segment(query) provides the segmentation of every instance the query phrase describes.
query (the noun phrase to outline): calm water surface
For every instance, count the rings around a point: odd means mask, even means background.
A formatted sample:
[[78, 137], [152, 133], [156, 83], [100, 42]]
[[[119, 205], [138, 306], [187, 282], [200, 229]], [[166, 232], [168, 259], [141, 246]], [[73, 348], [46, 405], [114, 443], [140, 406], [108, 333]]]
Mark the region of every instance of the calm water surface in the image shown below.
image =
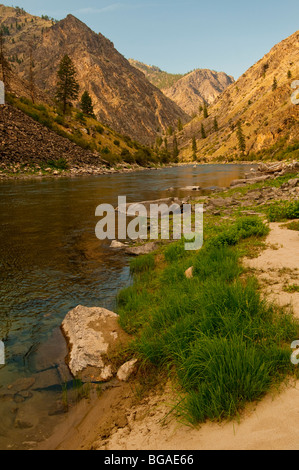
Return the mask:
[[[117, 206], [118, 195], [127, 195], [128, 203], [174, 196], [188, 196], [179, 188], [195, 185], [206, 189], [228, 186], [233, 179], [242, 178], [249, 167], [241, 165], [205, 165], [196, 167], [191, 166], [127, 174], [107, 175], [96, 177], [0, 182], [0, 339], [4, 341], [6, 349], [6, 365], [0, 368], [0, 448], [26, 448], [28, 440], [37, 442], [45, 437], [59, 417], [49, 417], [49, 411], [61, 393], [61, 385], [54, 382], [53, 371], [62, 379], [57, 364], [66, 351], [58, 328], [68, 311], [80, 304], [87, 306], [101, 306], [113, 310], [115, 306], [115, 296], [118, 290], [130, 282], [127, 255], [109, 249], [110, 241], [101, 242], [95, 238], [95, 208], [103, 202]], [[32, 376], [36, 377], [36, 384], [31, 390], [32, 397], [24, 401], [10, 392], [8, 387], [18, 379]], [[28, 426], [23, 429], [23, 424], [15, 425], [20, 412]], [[171, 192], [167, 191], [170, 187], [175, 189]]]

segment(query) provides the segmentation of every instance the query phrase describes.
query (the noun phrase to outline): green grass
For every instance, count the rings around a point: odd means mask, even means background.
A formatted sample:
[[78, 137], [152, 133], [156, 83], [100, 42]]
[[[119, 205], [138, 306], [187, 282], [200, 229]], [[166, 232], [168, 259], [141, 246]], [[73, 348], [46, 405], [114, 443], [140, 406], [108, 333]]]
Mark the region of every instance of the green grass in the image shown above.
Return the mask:
[[285, 292], [292, 293], [298, 293], [299, 291], [299, 285], [292, 284], [294, 285], [289, 285], [284, 287]]
[[[268, 232], [268, 228], [258, 217], [241, 218], [235, 223], [224, 223], [216, 228], [213, 223], [206, 227], [204, 248], [198, 252], [186, 252], [182, 250], [182, 241], [164, 248], [164, 255], [152, 255], [133, 263], [134, 285], [120, 292], [118, 299], [118, 311], [122, 327], [136, 336], [131, 345], [132, 354], [137, 355], [146, 364], [152, 364], [159, 370], [168, 370], [178, 383], [180, 391], [177, 409], [183, 418], [194, 424], [208, 419], [217, 420], [234, 417], [247, 403], [261, 399], [270, 388], [279, 383], [293, 370], [290, 360], [290, 345], [298, 336], [298, 325], [292, 316], [261, 298], [257, 281], [253, 278], [246, 278], [240, 262], [241, 245], [255, 239], [264, 237]], [[194, 267], [192, 279], [187, 279], [184, 274], [190, 266]]]
[[299, 221], [294, 221], [290, 223], [285, 226], [290, 230], [299, 231]]
[[299, 199], [298, 201], [290, 202], [278, 202], [271, 205], [268, 210], [268, 218], [270, 222], [279, 222], [284, 220], [299, 219]]

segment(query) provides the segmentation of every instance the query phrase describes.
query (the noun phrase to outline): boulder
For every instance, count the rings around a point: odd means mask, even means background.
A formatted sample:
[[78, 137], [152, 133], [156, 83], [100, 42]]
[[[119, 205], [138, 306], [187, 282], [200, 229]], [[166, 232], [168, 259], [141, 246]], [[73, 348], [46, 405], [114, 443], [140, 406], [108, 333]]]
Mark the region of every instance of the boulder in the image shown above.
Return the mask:
[[286, 189], [295, 188], [299, 186], [299, 178], [295, 178], [291, 179], [287, 182], [282, 185], [281, 187], [282, 189]]
[[113, 240], [111, 243], [110, 248], [115, 249], [120, 249], [126, 246], [122, 243], [116, 240]]
[[150, 242], [140, 246], [126, 248], [125, 253], [131, 256], [138, 256], [147, 254], [151, 253], [157, 249], [157, 243], [153, 242]]
[[127, 362], [121, 366], [117, 373], [117, 376], [118, 380], [125, 382], [127, 382], [136, 369], [137, 359], [135, 359], [128, 362]]
[[126, 341], [128, 337], [118, 324], [118, 315], [103, 308], [90, 308], [79, 306], [69, 312], [62, 324], [62, 329], [69, 343], [69, 352], [68, 363], [71, 373], [75, 376], [86, 382], [93, 380], [104, 382], [108, 381], [113, 377], [114, 373], [113, 367], [109, 358], [116, 350], [120, 343]]
[[197, 186], [188, 186], [186, 187], [180, 188], [181, 191], [201, 191], [202, 189], [201, 187]]

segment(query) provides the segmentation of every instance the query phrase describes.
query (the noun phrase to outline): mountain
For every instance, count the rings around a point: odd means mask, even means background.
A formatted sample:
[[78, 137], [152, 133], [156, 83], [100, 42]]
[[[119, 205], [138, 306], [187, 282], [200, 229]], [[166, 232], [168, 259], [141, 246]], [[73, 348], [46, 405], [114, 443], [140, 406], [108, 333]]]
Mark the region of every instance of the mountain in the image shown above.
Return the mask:
[[205, 103], [212, 104], [220, 94], [234, 82], [234, 78], [223, 72], [217, 72], [206, 69], [198, 69], [186, 75], [176, 82], [171, 88], [163, 90], [164, 94], [171, 99], [187, 113], [190, 115], [198, 114], [199, 108], [201, 106]]
[[212, 104], [219, 95], [221, 93], [234, 82], [234, 78], [222, 72], [217, 72], [206, 69], [198, 69], [186, 74], [170, 74], [162, 70], [155, 66], [150, 66], [129, 58], [129, 63], [145, 74], [146, 78], [153, 84], [163, 91], [165, 96], [169, 97], [173, 101], [190, 116], [198, 113], [199, 107], [205, 103]]
[[184, 74], [171, 74], [167, 72], [160, 69], [159, 67], [147, 65], [143, 63], [133, 59], [129, 59], [130, 64], [145, 74], [146, 77], [151, 83], [162, 91], [166, 89], [170, 88], [179, 80], [184, 77]]
[[36, 86], [50, 95], [54, 95], [57, 73], [60, 61], [66, 53], [70, 56], [77, 70], [77, 79], [80, 85], [80, 94], [87, 90], [93, 99], [94, 109], [98, 119], [118, 132], [129, 136], [147, 144], [152, 143], [156, 137], [157, 133], [177, 124], [179, 119], [186, 123], [189, 119], [188, 115], [147, 80], [144, 75], [129, 63], [114, 47], [113, 43], [100, 34], [94, 32], [83, 23], [72, 15], [68, 15], [64, 20], [57, 22], [46, 17], [41, 18], [30, 15], [23, 10], [7, 7], [0, 5], [0, 24], [4, 32], [6, 40], [5, 46], [12, 65], [21, 78], [28, 79], [30, 67], [30, 47], [33, 51], [34, 73]]
[[[206, 120], [203, 115], [192, 120], [180, 134], [178, 139], [182, 159], [192, 159], [192, 141], [195, 137], [197, 141], [197, 158], [201, 158], [225, 160], [225, 159], [242, 158], [240, 150], [240, 138], [237, 133], [240, 128], [245, 142], [245, 155], [252, 159], [265, 156], [272, 157], [280, 157], [283, 150], [292, 145], [298, 159], [298, 157], [299, 125], [299, 106], [294, 105], [291, 100], [291, 95], [294, 91], [291, 87], [293, 81], [299, 78], [298, 52], [299, 48], [299, 31], [275, 46], [272, 50], [253, 66], [236, 82], [228, 87], [208, 109], [209, 116]], [[207, 137], [202, 139], [202, 125]], [[219, 130], [215, 129], [215, 119], [216, 119]]]

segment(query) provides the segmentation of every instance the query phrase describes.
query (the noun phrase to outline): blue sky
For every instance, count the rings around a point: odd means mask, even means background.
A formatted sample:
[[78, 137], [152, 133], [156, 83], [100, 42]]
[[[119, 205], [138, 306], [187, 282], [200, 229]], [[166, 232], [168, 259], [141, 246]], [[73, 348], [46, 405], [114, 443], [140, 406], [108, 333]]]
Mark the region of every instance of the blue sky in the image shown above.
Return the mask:
[[[299, 6], [298, 0], [213, 0], [88, 0], [84, 2], [77, 0], [18, 0], [18, 5], [30, 13], [38, 15], [45, 14], [60, 19], [71, 13], [83, 21], [96, 32], [100, 32], [114, 42], [116, 48], [127, 58], [134, 58], [151, 65], [156, 65], [170, 73], [185, 73], [196, 68], [208, 68], [228, 73], [237, 78], [266, 53], [276, 44], [298, 30]], [[6, 5], [12, 6], [12, 3], [5, 2]]]

